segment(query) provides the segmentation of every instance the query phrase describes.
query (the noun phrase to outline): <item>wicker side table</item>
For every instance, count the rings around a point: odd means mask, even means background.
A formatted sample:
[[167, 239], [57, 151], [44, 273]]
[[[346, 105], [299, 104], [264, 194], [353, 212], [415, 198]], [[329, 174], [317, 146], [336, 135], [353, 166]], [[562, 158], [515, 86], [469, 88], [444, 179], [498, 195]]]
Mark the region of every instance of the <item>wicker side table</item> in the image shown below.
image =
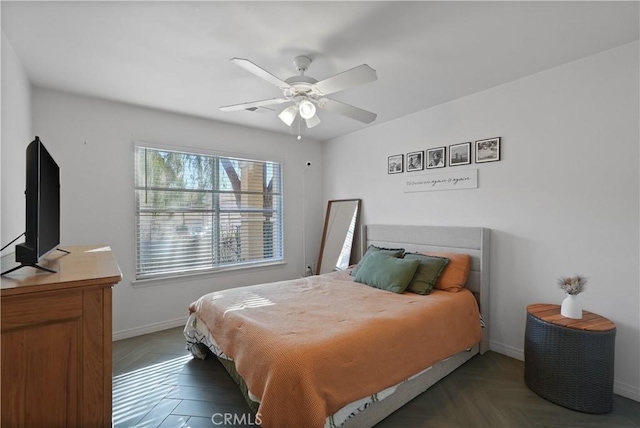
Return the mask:
[[568, 408], [587, 413], [607, 413], [612, 410], [613, 398], [614, 350], [616, 328], [614, 323], [604, 317], [583, 310], [583, 318], [579, 320], [567, 318], [560, 315], [560, 305], [534, 304], [528, 306], [525, 336], [525, 381], [529, 388], [547, 400]]

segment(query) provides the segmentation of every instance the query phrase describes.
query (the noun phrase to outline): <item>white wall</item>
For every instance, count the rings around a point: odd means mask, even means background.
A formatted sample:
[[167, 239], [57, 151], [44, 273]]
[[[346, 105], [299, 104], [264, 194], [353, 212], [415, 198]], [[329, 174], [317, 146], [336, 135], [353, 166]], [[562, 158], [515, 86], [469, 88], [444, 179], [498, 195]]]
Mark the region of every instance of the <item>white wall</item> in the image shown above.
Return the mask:
[[[606, 316], [617, 324], [615, 367], [615, 392], [640, 401], [639, 168], [639, 43], [635, 42], [510, 83], [330, 141], [325, 146], [325, 198], [361, 197], [363, 201], [363, 223], [385, 223], [484, 226], [492, 229], [491, 292], [491, 349], [522, 359], [527, 304], [539, 302], [560, 303], [565, 296], [555, 283], [560, 275], [579, 273], [589, 277], [586, 293], [579, 295], [585, 309]], [[479, 169], [478, 189], [414, 193], [402, 193], [402, 182], [419, 173], [387, 174], [387, 156], [497, 136], [502, 137], [502, 161], [459, 167], [446, 167], [442, 172], [470, 167]]]
[[[1, 40], [1, 91], [2, 95], [0, 127], [1, 131], [0, 150], [1, 191], [0, 226], [0, 241], [3, 246], [25, 231], [25, 181], [26, 147], [32, 141], [34, 136], [31, 129], [31, 87], [27, 76], [11, 45], [2, 31]], [[3, 254], [13, 252], [13, 246], [6, 248]], [[23, 238], [17, 242], [24, 242]]]
[[[306, 177], [307, 196], [308, 261], [315, 261], [320, 241], [323, 205], [320, 171], [322, 167], [321, 143], [306, 139], [298, 141], [292, 136], [259, 131], [221, 123], [42, 89], [34, 89], [33, 106], [34, 128], [58, 163], [61, 170], [61, 245], [102, 244], [111, 246], [123, 273], [123, 281], [114, 288], [113, 311], [114, 337], [121, 338], [178, 325], [186, 318], [188, 304], [207, 292], [232, 287], [286, 279], [302, 276], [305, 266], [302, 255], [302, 174], [307, 160], [314, 162]], [[133, 167], [133, 140], [234, 154], [242, 157], [281, 161], [284, 167], [285, 266], [257, 268], [240, 272], [212, 274], [180, 280], [155, 281], [151, 286], [132, 286], [135, 270]]]

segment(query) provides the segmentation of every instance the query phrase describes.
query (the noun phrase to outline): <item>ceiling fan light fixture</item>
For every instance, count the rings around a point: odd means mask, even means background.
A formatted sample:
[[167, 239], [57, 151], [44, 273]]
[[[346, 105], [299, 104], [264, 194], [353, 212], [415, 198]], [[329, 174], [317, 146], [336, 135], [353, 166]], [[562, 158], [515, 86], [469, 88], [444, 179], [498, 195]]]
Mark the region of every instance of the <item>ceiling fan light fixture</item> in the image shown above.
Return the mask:
[[321, 121], [317, 115], [314, 115], [314, 116], [308, 119], [305, 119], [305, 120], [307, 127], [308, 128], [312, 128], [318, 125]]
[[314, 104], [310, 101], [308, 100], [302, 100], [299, 104], [299, 111], [302, 118], [308, 120], [314, 117], [316, 113], [316, 108]]
[[291, 126], [293, 123], [296, 117], [298, 111], [297, 107], [293, 105], [284, 109], [278, 116], [287, 126]]

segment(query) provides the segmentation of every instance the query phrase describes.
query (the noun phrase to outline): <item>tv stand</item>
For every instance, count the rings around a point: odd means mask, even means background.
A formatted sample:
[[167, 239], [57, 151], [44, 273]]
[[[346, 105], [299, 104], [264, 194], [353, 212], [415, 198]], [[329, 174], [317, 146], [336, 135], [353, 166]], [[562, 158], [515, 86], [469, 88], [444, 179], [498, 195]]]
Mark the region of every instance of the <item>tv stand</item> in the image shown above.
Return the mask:
[[2, 273], [0, 276], [11, 273], [11, 272], [15, 271], [24, 267], [31, 267], [45, 271], [51, 273], [57, 273], [56, 271], [48, 268], [46, 268], [37, 264], [21, 264], [8, 270]]
[[[51, 273], [57, 273], [55, 270], [44, 267], [39, 265], [35, 263], [30, 263], [24, 264], [26, 263], [21, 263], [21, 264], [1, 273], [0, 276], [11, 273], [11, 272], [15, 271], [24, 267], [31, 267]], [[72, 252], [59, 248], [58, 248], [53, 249], [62, 252], [66, 254], [70, 254]]]

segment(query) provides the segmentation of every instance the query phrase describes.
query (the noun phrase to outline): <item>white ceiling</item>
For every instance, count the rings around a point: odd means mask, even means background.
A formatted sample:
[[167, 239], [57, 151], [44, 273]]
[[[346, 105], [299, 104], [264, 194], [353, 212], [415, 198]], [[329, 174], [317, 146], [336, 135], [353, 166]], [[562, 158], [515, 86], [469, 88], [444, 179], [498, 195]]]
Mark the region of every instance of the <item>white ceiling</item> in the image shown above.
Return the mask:
[[324, 110], [319, 113], [322, 123], [304, 134], [314, 139], [326, 140], [496, 86], [586, 56], [639, 39], [639, 2], [427, 2], [237, 2], [1, 2], [2, 28], [34, 85], [289, 134], [289, 130], [274, 113], [220, 112], [220, 106], [281, 96], [281, 91], [228, 61], [233, 57], [245, 57], [283, 79], [297, 74], [292, 61], [300, 53], [311, 57], [314, 61], [306, 74], [320, 80], [366, 62], [378, 72], [378, 81], [337, 93], [332, 98], [378, 113], [377, 121], [366, 125]]

